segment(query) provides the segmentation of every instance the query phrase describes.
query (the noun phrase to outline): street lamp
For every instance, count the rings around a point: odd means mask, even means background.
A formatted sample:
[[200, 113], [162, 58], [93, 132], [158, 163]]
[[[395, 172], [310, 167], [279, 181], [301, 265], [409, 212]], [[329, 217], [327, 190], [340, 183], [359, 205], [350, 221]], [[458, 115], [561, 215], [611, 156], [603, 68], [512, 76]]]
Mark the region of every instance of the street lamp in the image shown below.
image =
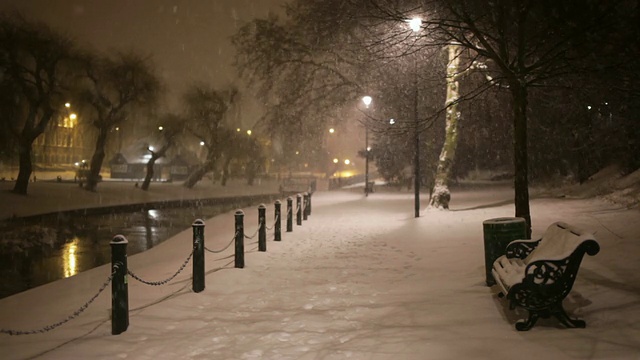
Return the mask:
[[[414, 122], [415, 131], [414, 136], [415, 147], [414, 162], [414, 204], [415, 216], [416, 218], [420, 216], [420, 155], [419, 125], [418, 110], [418, 81], [417, 58], [413, 53], [414, 59], [414, 100], [413, 98]], [[418, 17], [408, 20], [409, 26], [416, 35], [421, 30], [422, 20]]]
[[[368, 142], [368, 127], [365, 121], [365, 196], [368, 196], [370, 188], [369, 187], [369, 154], [370, 148]], [[373, 99], [369, 96], [365, 96], [361, 99], [365, 105], [367, 110]]]

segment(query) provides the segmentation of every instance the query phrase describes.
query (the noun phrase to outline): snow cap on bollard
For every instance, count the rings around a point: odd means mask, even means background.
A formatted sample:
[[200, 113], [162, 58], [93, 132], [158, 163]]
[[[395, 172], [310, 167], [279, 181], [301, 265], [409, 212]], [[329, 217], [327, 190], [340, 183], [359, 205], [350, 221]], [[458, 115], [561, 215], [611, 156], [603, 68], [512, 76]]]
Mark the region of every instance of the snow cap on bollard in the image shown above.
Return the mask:
[[124, 244], [128, 244], [128, 241], [124, 235], [118, 234], [119, 235], [115, 235], [111, 241], [110, 244], [119, 245]]
[[205, 226], [205, 224], [203, 220], [201, 219], [197, 219], [193, 222], [192, 226], [194, 227], [201, 226]]
[[276, 200], [275, 203], [275, 204], [280, 205], [281, 205], [281, 201], [280, 200]]
[[258, 209], [266, 209], [266, 208], [265, 204], [260, 204], [258, 207]]
[[291, 200], [292, 202], [293, 198], [294, 197], [289, 196], [287, 199], [287, 200]]
[[240, 215], [244, 215], [244, 214], [243, 210], [239, 209], [237, 209], [235, 213], [236, 216]]

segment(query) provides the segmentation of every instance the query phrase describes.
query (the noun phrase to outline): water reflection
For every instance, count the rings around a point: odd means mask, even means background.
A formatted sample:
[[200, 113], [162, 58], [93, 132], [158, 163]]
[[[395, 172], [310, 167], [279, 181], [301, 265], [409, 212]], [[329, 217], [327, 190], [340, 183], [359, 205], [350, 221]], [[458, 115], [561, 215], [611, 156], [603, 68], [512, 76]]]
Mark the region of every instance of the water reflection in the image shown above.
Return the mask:
[[64, 278], [70, 277], [78, 273], [77, 262], [78, 261], [77, 257], [78, 243], [79, 239], [76, 235], [71, 242], [66, 244], [63, 248], [62, 264], [63, 266], [63, 274]]
[[59, 217], [38, 219], [36, 223], [27, 223], [16, 225], [14, 229], [27, 229], [33, 226], [48, 227], [58, 232], [55, 244], [47, 244], [27, 251], [15, 253], [0, 253], [0, 298], [60, 279], [70, 277], [87, 270], [110, 262], [111, 249], [109, 243], [115, 234], [124, 234], [129, 242], [127, 253], [131, 255], [150, 249], [170, 237], [190, 227], [194, 220], [198, 218], [206, 219], [238, 207], [234, 204], [159, 209], [76, 217], [61, 220]]
[[147, 211], [148, 216], [150, 219], [154, 219], [154, 220], [159, 218], [160, 217], [160, 213], [159, 210], [153, 209], [151, 209]]

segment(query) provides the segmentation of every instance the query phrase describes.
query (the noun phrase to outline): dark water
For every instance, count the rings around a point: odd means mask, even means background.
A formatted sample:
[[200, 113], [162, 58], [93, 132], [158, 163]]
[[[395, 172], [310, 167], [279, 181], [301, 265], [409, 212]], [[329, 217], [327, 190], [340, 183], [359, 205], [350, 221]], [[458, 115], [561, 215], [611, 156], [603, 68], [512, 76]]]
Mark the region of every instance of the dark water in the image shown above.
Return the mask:
[[67, 277], [110, 262], [111, 258], [110, 242], [114, 235], [121, 234], [127, 238], [128, 242], [127, 254], [131, 255], [147, 250], [178, 233], [186, 229], [190, 229], [194, 219], [206, 219], [233, 209], [233, 205], [208, 205], [183, 208], [169, 208], [142, 210], [123, 213], [66, 217], [44, 217], [40, 219], [33, 219], [20, 224], [5, 225], [2, 231], [23, 232], [47, 232], [50, 238], [56, 240], [51, 244], [46, 244], [30, 248], [26, 251], [11, 251], [5, 248], [0, 255], [0, 299], [19, 292]]

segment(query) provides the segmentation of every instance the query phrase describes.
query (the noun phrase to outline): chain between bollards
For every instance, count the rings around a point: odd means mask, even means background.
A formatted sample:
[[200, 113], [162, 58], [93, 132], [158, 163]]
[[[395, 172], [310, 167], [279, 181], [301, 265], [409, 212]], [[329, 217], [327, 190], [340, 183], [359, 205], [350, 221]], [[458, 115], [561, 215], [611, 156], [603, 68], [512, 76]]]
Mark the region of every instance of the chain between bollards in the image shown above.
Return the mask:
[[204, 232], [205, 224], [202, 219], [196, 219], [192, 225], [193, 231], [193, 265], [192, 284], [192, 288], [195, 293], [199, 293], [205, 289], [205, 264], [204, 247], [205, 249], [204, 240]]
[[112, 271], [113, 275], [112, 286], [112, 335], [117, 335], [127, 330], [129, 324], [128, 305], [127, 263], [127, 248], [128, 240], [122, 235], [116, 235], [110, 243], [112, 251]]

